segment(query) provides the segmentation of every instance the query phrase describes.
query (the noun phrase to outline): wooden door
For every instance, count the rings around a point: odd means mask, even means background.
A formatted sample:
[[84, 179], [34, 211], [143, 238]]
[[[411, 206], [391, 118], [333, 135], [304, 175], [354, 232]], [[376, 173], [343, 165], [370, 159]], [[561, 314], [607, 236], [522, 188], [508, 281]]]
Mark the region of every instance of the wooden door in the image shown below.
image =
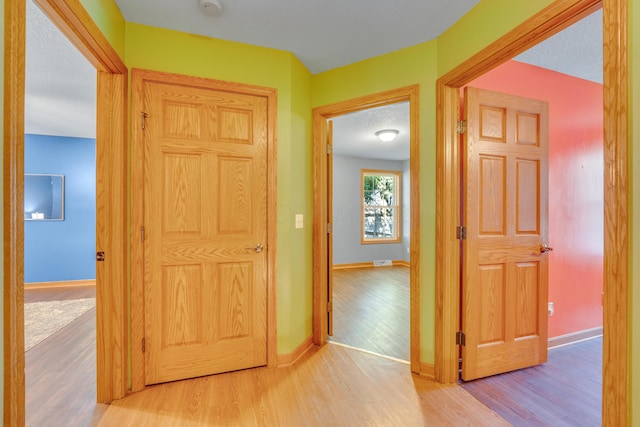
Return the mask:
[[327, 123], [327, 218], [328, 224], [330, 224], [327, 235], [328, 260], [327, 264], [328, 268], [327, 276], [328, 280], [328, 290], [327, 299], [328, 297], [327, 310], [328, 314], [327, 318], [328, 336], [333, 335], [333, 247], [333, 159], [332, 148], [333, 123], [330, 119]]
[[187, 80], [185, 84], [150, 82], [144, 84], [144, 162], [144, 215], [145, 383], [151, 384], [265, 365], [267, 350], [267, 266], [266, 261], [267, 223], [267, 100], [262, 97], [189, 85]]
[[465, 93], [466, 128], [464, 164], [464, 199], [463, 216], [467, 239], [463, 241], [462, 329], [466, 341], [462, 349], [462, 379], [468, 380], [540, 364], [547, 361], [547, 289], [548, 273], [547, 228], [548, 196], [548, 108], [545, 102], [471, 88], [466, 88]]

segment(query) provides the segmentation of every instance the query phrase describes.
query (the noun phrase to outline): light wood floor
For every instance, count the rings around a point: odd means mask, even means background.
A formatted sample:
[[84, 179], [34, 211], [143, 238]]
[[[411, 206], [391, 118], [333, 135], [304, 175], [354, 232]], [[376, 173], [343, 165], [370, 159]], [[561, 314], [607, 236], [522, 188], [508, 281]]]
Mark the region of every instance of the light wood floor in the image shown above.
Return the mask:
[[48, 301], [60, 301], [76, 299], [91, 298], [95, 298], [96, 294], [95, 290], [95, 286], [71, 286], [67, 287], [55, 287], [25, 288], [24, 297], [24, 302], [26, 303]]
[[457, 385], [441, 385], [410, 373], [405, 364], [328, 343], [324, 348], [314, 348], [293, 366], [282, 368], [259, 368], [153, 386], [111, 404], [101, 419], [99, 426], [211, 426], [220, 425], [243, 426], [461, 426], [505, 426], [510, 425]]
[[[90, 310], [25, 353], [25, 388], [26, 426], [45, 426], [49, 427], [64, 426], [88, 426], [95, 410], [101, 411], [103, 405], [96, 405], [96, 399], [95, 308]], [[32, 302], [75, 299], [95, 297], [95, 286], [77, 287], [42, 289], [25, 289], [25, 302]]]
[[[560, 398], [561, 389], [546, 394], [549, 378], [539, 381], [543, 388], [534, 390], [527, 380], [510, 375], [503, 378], [513, 378], [509, 386], [486, 383], [488, 389], [470, 392], [460, 385], [442, 385], [412, 374], [405, 364], [332, 344], [311, 350], [293, 366], [282, 368], [259, 368], [153, 386], [107, 405], [95, 405], [95, 310], [92, 310], [27, 353], [27, 426], [206, 426], [221, 425], [246, 426], [263, 425], [286, 426], [368, 426], [372, 425], [433, 426], [497, 426], [510, 425], [500, 414], [516, 425], [550, 425], [539, 415], [550, 408], [531, 409], [525, 397], [538, 401], [545, 395], [565, 406], [571, 397]], [[553, 350], [552, 355], [562, 355], [565, 373], [561, 382], [580, 392], [584, 385], [571, 379], [571, 375], [583, 375], [584, 364], [575, 362], [585, 350], [575, 345], [565, 349]], [[589, 408], [572, 407], [570, 411], [599, 413], [599, 404], [588, 404]], [[26, 295], [26, 299], [31, 301], [50, 297], [42, 293], [38, 296]], [[580, 425], [593, 425], [591, 419], [579, 415]], [[93, 296], [75, 293], [74, 298]], [[579, 356], [569, 354], [575, 348]]]
[[[318, 426], [423, 425], [446, 426], [473, 425], [477, 426], [510, 425], [456, 385], [442, 385], [412, 374], [407, 365], [351, 349], [330, 344], [322, 348], [314, 348], [292, 367], [271, 369], [261, 368], [153, 386], [113, 403], [105, 413], [99, 425], [233, 425]], [[343, 343], [407, 360], [409, 349], [409, 326], [408, 269], [404, 267], [337, 271], [335, 277], [334, 309], [336, 313], [336, 334], [333, 339]]]
[[350, 269], [338, 269], [333, 271], [333, 314], [334, 320], [332, 341], [407, 361], [410, 359], [410, 315], [409, 268], [402, 266]]

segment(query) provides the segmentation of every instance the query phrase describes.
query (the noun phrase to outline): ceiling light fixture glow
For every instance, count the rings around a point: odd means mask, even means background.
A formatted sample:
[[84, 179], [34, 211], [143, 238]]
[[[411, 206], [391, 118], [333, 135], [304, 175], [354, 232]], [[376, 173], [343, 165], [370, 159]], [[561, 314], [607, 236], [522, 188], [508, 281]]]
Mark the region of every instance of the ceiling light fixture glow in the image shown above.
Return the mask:
[[199, 7], [202, 13], [208, 16], [214, 17], [219, 16], [222, 12], [222, 3], [218, 0], [199, 0]]
[[399, 131], [394, 129], [386, 129], [375, 132], [375, 134], [381, 141], [386, 142], [390, 142], [396, 138], [396, 137], [399, 133]]

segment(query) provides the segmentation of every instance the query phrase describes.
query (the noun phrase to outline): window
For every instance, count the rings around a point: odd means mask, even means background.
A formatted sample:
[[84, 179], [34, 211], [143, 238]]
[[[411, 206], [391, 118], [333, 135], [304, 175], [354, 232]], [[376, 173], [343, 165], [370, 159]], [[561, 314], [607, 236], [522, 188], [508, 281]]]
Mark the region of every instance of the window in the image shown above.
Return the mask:
[[361, 172], [362, 183], [361, 187], [362, 213], [362, 233], [361, 240], [362, 244], [371, 243], [391, 243], [399, 242], [401, 234], [400, 229], [401, 214], [400, 209], [401, 204], [400, 197], [400, 184], [401, 172], [397, 171], [363, 170]]

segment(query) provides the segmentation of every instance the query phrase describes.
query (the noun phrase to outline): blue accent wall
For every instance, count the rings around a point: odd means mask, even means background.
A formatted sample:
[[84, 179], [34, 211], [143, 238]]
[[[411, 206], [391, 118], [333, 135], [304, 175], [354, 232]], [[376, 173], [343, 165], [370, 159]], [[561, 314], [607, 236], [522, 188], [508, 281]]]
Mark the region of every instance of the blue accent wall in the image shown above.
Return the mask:
[[95, 279], [95, 258], [96, 244], [95, 240], [96, 214], [95, 178], [96, 174], [95, 149], [95, 139], [49, 136], [25, 134], [25, 173], [42, 174], [61, 174], [65, 176], [64, 213], [64, 221], [24, 221], [24, 261], [25, 283]]

